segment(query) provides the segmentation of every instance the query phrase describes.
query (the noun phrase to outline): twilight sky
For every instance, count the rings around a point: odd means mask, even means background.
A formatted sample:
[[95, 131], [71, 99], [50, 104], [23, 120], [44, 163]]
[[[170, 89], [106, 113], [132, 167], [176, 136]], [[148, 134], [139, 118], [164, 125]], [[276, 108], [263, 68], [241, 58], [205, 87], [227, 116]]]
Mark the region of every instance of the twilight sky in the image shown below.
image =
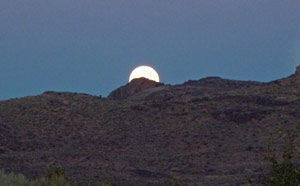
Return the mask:
[[231, 79], [268, 81], [291, 75], [300, 63], [300, 0], [166, 0], [0, 0], [0, 100], [39, 94], [47, 90], [77, 92], [106, 96], [109, 92], [127, 83], [130, 72], [138, 65], [149, 65], [153, 67], [159, 72], [162, 82], [169, 84], [179, 84], [191, 79], [196, 80], [209, 76], [218, 76]]

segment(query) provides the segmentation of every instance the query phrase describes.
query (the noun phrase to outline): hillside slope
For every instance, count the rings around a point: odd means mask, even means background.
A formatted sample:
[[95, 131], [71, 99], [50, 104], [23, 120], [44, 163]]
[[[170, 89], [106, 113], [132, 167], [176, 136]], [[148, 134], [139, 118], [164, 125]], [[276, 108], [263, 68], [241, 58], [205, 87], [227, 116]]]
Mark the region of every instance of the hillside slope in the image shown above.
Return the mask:
[[119, 91], [127, 97], [123, 99], [101, 98], [85, 94], [46, 92], [42, 95], [9, 100], [0, 102], [0, 167], [6, 170], [24, 174], [30, 177], [35, 177], [43, 174], [48, 164], [53, 163], [61, 164], [69, 176], [73, 177], [80, 185], [99, 185], [106, 179], [112, 179], [124, 185], [167, 185], [175, 179], [187, 185], [245, 185], [250, 184], [257, 185], [261, 184], [261, 170], [264, 165], [263, 161], [265, 141], [277, 126], [288, 129], [300, 123], [300, 80], [299, 73], [287, 78], [267, 83], [228, 80], [215, 77], [202, 79], [197, 81], [189, 81], [181, 85], [172, 86], [162, 85], [129, 94]]

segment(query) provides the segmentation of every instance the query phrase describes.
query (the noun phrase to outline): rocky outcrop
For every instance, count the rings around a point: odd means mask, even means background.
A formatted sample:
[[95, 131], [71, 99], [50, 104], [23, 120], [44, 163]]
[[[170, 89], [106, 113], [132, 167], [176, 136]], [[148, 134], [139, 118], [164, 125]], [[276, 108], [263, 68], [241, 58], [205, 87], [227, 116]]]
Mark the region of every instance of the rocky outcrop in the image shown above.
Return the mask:
[[280, 80], [275, 80], [269, 83], [274, 83], [278, 85], [285, 85], [294, 86], [296, 84], [300, 84], [300, 65], [296, 67], [296, 72], [293, 74], [285, 78], [279, 79]]
[[130, 83], [115, 90], [109, 94], [108, 98], [115, 99], [124, 99], [129, 97], [135, 94], [151, 88], [159, 87], [164, 85], [162, 83], [158, 83], [154, 81], [144, 78], [139, 78], [137, 79], [133, 79]]
[[300, 77], [300, 65], [296, 67], [296, 71], [295, 75], [298, 77]]

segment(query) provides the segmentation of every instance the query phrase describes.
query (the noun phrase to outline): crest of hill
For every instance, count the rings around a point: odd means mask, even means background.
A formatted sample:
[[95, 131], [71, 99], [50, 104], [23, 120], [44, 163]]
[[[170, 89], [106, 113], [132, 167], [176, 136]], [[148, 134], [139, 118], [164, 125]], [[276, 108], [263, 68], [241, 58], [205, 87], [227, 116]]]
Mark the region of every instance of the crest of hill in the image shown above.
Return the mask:
[[253, 81], [244, 81], [236, 80], [224, 79], [220, 77], [208, 77], [198, 80], [190, 80], [184, 83], [183, 86], [201, 86], [210, 87], [229, 88], [240, 88], [245, 86], [254, 85], [260, 85], [264, 83]]
[[293, 86], [297, 84], [300, 84], [300, 65], [296, 67], [296, 72], [290, 76], [288, 77], [277, 80], [271, 82], [269, 83], [274, 83], [280, 85]]
[[115, 99], [124, 99], [129, 97], [135, 94], [139, 93], [148, 89], [157, 87], [165, 85], [145, 78], [137, 78], [139, 79], [134, 79], [129, 83], [115, 90], [109, 94], [108, 98]]

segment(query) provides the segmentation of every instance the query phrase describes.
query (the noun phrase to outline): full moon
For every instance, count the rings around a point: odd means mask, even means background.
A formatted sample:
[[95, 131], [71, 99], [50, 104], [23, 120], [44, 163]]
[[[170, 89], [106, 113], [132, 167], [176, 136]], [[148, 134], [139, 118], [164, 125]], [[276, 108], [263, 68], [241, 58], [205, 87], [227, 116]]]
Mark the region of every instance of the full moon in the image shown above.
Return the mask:
[[151, 67], [147, 66], [140, 66], [136, 68], [131, 72], [129, 79], [129, 83], [130, 82], [134, 79], [139, 78], [143, 78], [141, 77], [146, 78], [152, 80], [156, 82], [157, 82], [161, 81], [159, 80], [159, 76], [157, 72]]

